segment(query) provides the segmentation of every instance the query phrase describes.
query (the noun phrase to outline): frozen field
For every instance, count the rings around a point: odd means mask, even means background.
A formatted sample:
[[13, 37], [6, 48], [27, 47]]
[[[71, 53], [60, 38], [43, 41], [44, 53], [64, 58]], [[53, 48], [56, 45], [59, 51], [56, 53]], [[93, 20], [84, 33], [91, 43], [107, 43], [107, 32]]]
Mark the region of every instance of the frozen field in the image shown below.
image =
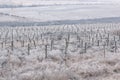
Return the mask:
[[120, 23], [106, 23], [102, 24], [85, 24], [74, 25], [46, 26], [42, 27], [44, 26], [35, 27], [37, 26], [29, 27], [1, 27], [0, 30], [0, 80], [119, 80], [120, 76], [120, 57], [119, 59], [120, 53], [120, 31], [119, 33], [120, 27]]
[[[104, 4], [93, 4], [93, 5], [92, 4], [90, 5], [90, 4], [87, 5], [87, 4], [83, 5], [81, 4], [81, 5], [48, 5], [48, 6], [38, 6], [38, 7], [21, 7], [21, 8], [13, 8], [12, 10], [11, 8], [0, 8], [0, 12], [6, 14], [6, 13], [9, 14], [9, 16], [11, 16], [11, 18], [7, 18], [10, 19], [10, 21], [12, 21], [14, 17], [15, 18], [14, 16], [18, 16], [18, 18], [17, 19], [19, 19], [19, 16], [20, 18], [23, 17], [26, 18], [27, 20], [29, 20], [29, 21], [39, 21], [39, 22], [43, 22], [43, 21], [56, 21], [56, 20], [80, 20], [80, 19], [94, 19], [94, 18], [105, 18], [105, 17], [119, 17], [120, 16], [120, 9], [119, 9], [120, 5], [116, 5], [116, 4], [107, 4], [107, 5], [104, 5]], [[6, 18], [3, 19], [2, 17], [2, 20], [5, 21], [4, 19], [6, 19]], [[11, 15], [14, 15], [14, 16], [11, 16]], [[90, 13], [88, 14], [88, 13]], [[1, 18], [1, 17], [0, 17]]]
[[120, 9], [120, 5], [119, 0], [90, 0], [92, 1], [86, 0], [46, 0], [0, 0], [0, 80], [120, 80]]

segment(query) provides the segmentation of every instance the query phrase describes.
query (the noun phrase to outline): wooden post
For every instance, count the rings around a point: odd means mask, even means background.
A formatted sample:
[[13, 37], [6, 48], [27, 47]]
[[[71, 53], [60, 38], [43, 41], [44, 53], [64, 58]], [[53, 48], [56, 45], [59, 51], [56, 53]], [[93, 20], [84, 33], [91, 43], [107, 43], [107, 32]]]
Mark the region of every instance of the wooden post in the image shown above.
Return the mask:
[[115, 41], [115, 54], [117, 51], [117, 41]]
[[14, 45], [13, 36], [13, 28], [12, 30], [12, 36], [11, 47], [12, 52], [13, 50]]
[[30, 55], [30, 44], [28, 44], [28, 55]]
[[14, 47], [13, 41], [11, 41], [11, 49], [13, 52], [13, 45]]
[[3, 49], [3, 44], [5, 43], [1, 42], [1, 46]]
[[36, 47], [36, 43], [34, 39], [33, 41], [35, 49]]
[[106, 47], [105, 43], [103, 46], [104, 50], [104, 59], [105, 57], [106, 51], [105, 47], [106, 49], [105, 45]]
[[100, 43], [100, 42], [98, 39], [97, 44], [98, 47]]
[[45, 46], [45, 58], [46, 60], [48, 56], [47, 53], [47, 43]]
[[86, 54], [87, 50], [87, 43], [85, 41], [85, 48], [84, 46], [85, 52]]
[[66, 43], [65, 41], [65, 54], [67, 54], [68, 45], [69, 43], [67, 39], [65, 39]]
[[109, 46], [109, 34], [108, 32], [107, 42], [107, 46]]
[[70, 40], [70, 34], [68, 34], [68, 43]]
[[52, 39], [51, 42], [51, 51], [53, 49], [54, 39]]
[[42, 37], [42, 33], [40, 36], [41, 36], [41, 40], [43, 36]]

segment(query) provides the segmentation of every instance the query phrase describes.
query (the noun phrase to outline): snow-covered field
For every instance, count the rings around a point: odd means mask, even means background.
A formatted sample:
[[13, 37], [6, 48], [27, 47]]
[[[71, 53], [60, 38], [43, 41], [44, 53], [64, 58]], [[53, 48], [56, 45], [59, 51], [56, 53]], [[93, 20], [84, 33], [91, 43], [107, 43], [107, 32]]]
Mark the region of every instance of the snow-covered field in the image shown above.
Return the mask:
[[[120, 80], [120, 23], [120, 4], [120, 0], [0, 0], [0, 80]], [[58, 25], [54, 25], [53, 21], [57, 23], [57, 21], [62, 23]], [[75, 21], [78, 23], [74, 24], [72, 23], [68, 25], [67, 23], [70, 23], [70, 21]], [[93, 22], [95, 23], [89, 23], [89, 19], [94, 19]], [[109, 21], [109, 23], [103, 22], [103, 18]], [[43, 26], [38, 25], [38, 23], [44, 24], [42, 23], [48, 24]], [[85, 24], [84, 21], [88, 21], [89, 24]], [[81, 24], [83, 20], [83, 24]], [[97, 18], [102, 18], [98, 19]], [[95, 22], [96, 19], [96, 23]]]
[[119, 34], [120, 27], [120, 23], [105, 23], [103, 24], [97, 24], [69, 25], [51, 26], [35, 27], [37, 26], [29, 27], [1, 27], [0, 30], [0, 80], [119, 80], [120, 76], [120, 57], [119, 59], [120, 53], [120, 32]]
[[[90, 5], [84, 4], [86, 5], [54, 5], [42, 6], [32, 7], [28, 7], [12, 8], [14, 9], [8, 8], [0, 8], [0, 12], [6, 14], [13, 15], [18, 16], [18, 20], [19, 18], [20, 17], [24, 17], [28, 19], [29, 20], [42, 22], [45, 21], [49, 21], [64, 20], [73, 20], [88, 19], [100, 18], [111, 17], [120, 17], [120, 5], [112, 4], [106, 4], [108, 5], [100, 4], [96, 4]], [[2, 19], [4, 22], [5, 20], [2, 17]], [[12, 16], [11, 16], [11, 18], [15, 18]], [[10, 19], [9, 17], [8, 19]], [[0, 18], [1, 19], [1, 16]]]

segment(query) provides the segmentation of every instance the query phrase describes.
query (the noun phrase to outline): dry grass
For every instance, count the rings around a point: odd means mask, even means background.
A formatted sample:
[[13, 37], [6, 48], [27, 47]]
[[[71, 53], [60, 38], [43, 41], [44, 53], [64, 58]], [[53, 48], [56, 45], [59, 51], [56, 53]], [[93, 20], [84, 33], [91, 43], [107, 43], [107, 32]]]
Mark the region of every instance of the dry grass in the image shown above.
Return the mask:
[[[120, 74], [120, 68], [119, 59], [111, 59], [99, 60], [96, 58], [95, 57], [97, 56], [83, 55], [79, 54], [75, 55], [67, 55], [66, 58], [66, 62], [61, 56], [61, 58], [57, 56], [49, 56], [49, 58], [47, 59], [43, 59], [40, 61], [37, 59], [32, 60], [32, 62], [25, 59], [24, 62], [26, 62], [26, 64], [21, 66], [18, 65], [21, 64], [21, 60], [20, 62], [19, 59], [16, 61], [14, 60], [17, 60], [12, 58], [17, 58], [11, 54], [11, 56], [9, 58], [9, 64], [13, 64], [11, 66], [11, 70], [7, 69], [10, 67], [9, 65], [3, 70], [1, 68], [0, 73], [0, 80], [6, 80], [6, 76], [14, 77], [14, 79], [10, 78], [13, 80], [110, 80], [108, 79], [118, 80], [116, 79], [120, 77], [120, 75], [116, 75], [119, 74]], [[111, 78], [114, 77], [116, 78]]]

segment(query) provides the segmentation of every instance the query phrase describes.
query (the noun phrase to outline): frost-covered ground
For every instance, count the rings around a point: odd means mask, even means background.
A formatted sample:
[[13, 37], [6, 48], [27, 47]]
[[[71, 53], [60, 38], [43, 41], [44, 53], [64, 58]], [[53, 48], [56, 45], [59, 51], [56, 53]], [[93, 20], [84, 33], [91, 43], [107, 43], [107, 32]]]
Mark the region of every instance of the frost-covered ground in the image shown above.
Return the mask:
[[30, 55], [27, 55], [24, 51], [22, 52], [18, 52], [20, 51], [16, 49], [16, 50], [12, 52], [8, 52], [4, 49], [1, 49], [0, 51], [1, 55], [0, 60], [2, 64], [2, 65], [0, 68], [0, 80], [119, 80], [120, 76], [120, 57], [119, 59], [120, 54], [118, 53], [114, 53], [106, 52], [106, 55], [104, 59], [104, 56], [103, 51], [99, 51], [92, 53], [89, 52], [84, 54], [80, 54], [76, 52], [77, 53], [72, 54], [68, 54], [64, 61], [63, 56], [63, 55], [59, 49], [50, 51], [48, 57], [48, 59], [44, 59], [44, 53], [40, 50], [39, 46], [37, 49], [32, 49]]
[[[32, 27], [1, 27], [0, 30], [0, 80], [119, 80], [120, 76], [120, 57], [119, 59], [120, 53], [120, 38], [119, 34], [120, 26], [119, 28], [120, 23], [108, 23], [110, 24], [105, 23], [104, 24], [100, 24], [68, 25], [56, 26]], [[47, 44], [47, 49], [46, 47]]]
[[[23, 24], [24, 26], [14, 27], [0, 27], [0, 80], [119, 80], [120, 78], [120, 30], [120, 22], [116, 23], [99, 23], [89, 24], [65, 25], [39, 26], [35, 26], [30, 27]], [[8, 5], [17, 6], [22, 5], [22, 7], [4, 8], [0, 8], [0, 20], [1, 24], [7, 24], [7, 22], [28, 22], [29, 24], [33, 22], [40, 22], [55, 21], [60, 20], [58, 21], [71, 20], [92, 19], [97, 18], [116, 17], [120, 17], [120, 6], [119, 4], [120, 0], [92, 0], [91, 1], [87, 0], [58, 0], [4, 0], [0, 0], [0, 5]]]

